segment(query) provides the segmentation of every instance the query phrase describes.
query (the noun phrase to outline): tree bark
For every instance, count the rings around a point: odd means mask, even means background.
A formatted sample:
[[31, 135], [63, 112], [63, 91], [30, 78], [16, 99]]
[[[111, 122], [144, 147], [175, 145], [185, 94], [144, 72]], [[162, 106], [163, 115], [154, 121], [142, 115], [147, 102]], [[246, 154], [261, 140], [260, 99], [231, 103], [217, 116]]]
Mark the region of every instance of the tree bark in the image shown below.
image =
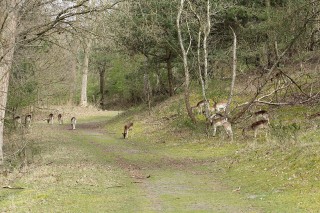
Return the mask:
[[73, 104], [74, 106], [75, 100], [76, 89], [77, 75], [78, 59], [77, 55], [79, 50], [78, 47], [78, 42], [75, 42], [75, 47], [73, 53], [70, 54], [71, 60], [72, 60], [71, 65], [71, 75], [70, 84], [69, 99], [68, 104], [72, 106]]
[[90, 53], [91, 45], [92, 40], [89, 38], [86, 42], [84, 49], [84, 56], [83, 67], [82, 80], [81, 93], [80, 106], [82, 107], [86, 107], [88, 106], [87, 95], [87, 87], [88, 77], [89, 61], [89, 57]]
[[4, 121], [6, 108], [8, 91], [9, 81], [9, 75], [12, 65], [13, 57], [15, 48], [15, 44], [17, 24], [18, 19], [17, 15], [16, 4], [16, 0], [6, 1], [6, 3], [0, 3], [0, 7], [2, 7], [0, 10], [3, 16], [7, 15], [2, 26], [3, 27], [0, 33], [1, 42], [0, 49], [0, 165], [3, 164], [3, 158], [4, 128]]
[[[185, 99], [185, 103], [188, 115], [194, 124], [196, 121], [195, 117], [192, 112], [190, 104], [190, 89], [189, 91], [190, 79], [189, 70], [187, 56], [189, 49], [185, 50], [183, 42], [180, 24], [181, 19], [181, 15], [183, 10], [185, 0], [181, 0], [180, 2], [180, 6], [178, 12], [177, 19], [177, 23], [178, 37], [182, 53], [184, 67], [185, 75], [185, 88], [184, 93]], [[190, 40], [189, 47], [191, 46], [191, 42]]]
[[208, 58], [207, 43], [207, 39], [210, 34], [211, 28], [210, 10], [210, 2], [211, 1], [207, 0], [207, 15], [206, 24], [204, 28], [203, 46], [204, 53], [203, 51], [204, 57], [204, 77], [205, 89], [208, 89]]
[[105, 99], [105, 73], [106, 71], [105, 66], [101, 65], [101, 67], [99, 69], [100, 91], [101, 96], [100, 103], [101, 108], [104, 109]]
[[169, 59], [165, 62], [168, 62], [165, 64], [167, 64], [168, 80], [169, 91], [169, 95], [170, 97], [174, 95], [173, 80], [173, 72], [172, 70], [173, 68], [171, 59]]
[[232, 69], [232, 80], [230, 89], [230, 93], [227, 106], [226, 109], [226, 114], [229, 114], [230, 110], [230, 106], [233, 96], [234, 87], [236, 78], [237, 59], [236, 53], [237, 45], [237, 38], [235, 33], [233, 29], [230, 27], [232, 31], [233, 35], [233, 52]]

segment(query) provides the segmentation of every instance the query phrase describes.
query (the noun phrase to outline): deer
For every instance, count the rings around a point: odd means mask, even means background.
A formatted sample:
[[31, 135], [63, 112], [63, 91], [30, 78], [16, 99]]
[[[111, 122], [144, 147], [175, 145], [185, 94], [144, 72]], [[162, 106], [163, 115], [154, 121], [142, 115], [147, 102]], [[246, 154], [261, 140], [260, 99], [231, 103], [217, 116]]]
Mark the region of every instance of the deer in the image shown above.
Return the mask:
[[71, 124], [72, 130], [75, 130], [76, 128], [76, 119], [77, 118], [73, 117], [71, 119]]
[[216, 112], [220, 112], [221, 111], [225, 112], [226, 110], [226, 108], [228, 103], [227, 101], [224, 101], [220, 102], [214, 102], [214, 106], [213, 107]]
[[[259, 120], [253, 123], [249, 126], [243, 129], [242, 133], [245, 138], [246, 136], [246, 132], [249, 131], [253, 130], [254, 132], [254, 138], [258, 137], [257, 136], [258, 130], [261, 129], [268, 129], [269, 127], [269, 120], [263, 119], [261, 120]], [[266, 132], [266, 138], [267, 136], [267, 130]]]
[[32, 116], [29, 114], [25, 116], [25, 124], [26, 128], [29, 128], [31, 125]]
[[256, 116], [256, 121], [263, 120], [268, 120], [269, 122], [269, 113], [265, 110], [261, 110], [254, 112], [255, 118]]
[[210, 101], [208, 100], [202, 100], [198, 102], [196, 106], [192, 107], [192, 111], [195, 111], [193, 110], [198, 109], [198, 114], [200, 114], [204, 112], [206, 108], [206, 103], [209, 107], [210, 103]]
[[131, 122], [127, 124], [124, 126], [124, 132], [122, 133], [124, 138], [124, 139], [128, 138], [128, 134], [131, 129], [132, 131], [133, 123], [134, 122]]
[[19, 116], [15, 116], [14, 119], [14, 127], [16, 128], [20, 128], [22, 123], [21, 117]]
[[63, 121], [62, 114], [58, 114], [58, 121], [61, 126], [63, 123]]
[[217, 113], [210, 116], [207, 121], [207, 133], [209, 137], [209, 129], [211, 125], [213, 128], [213, 136], [217, 135], [216, 134], [217, 127], [222, 126], [223, 126], [227, 134], [231, 139], [233, 142], [233, 135], [232, 126], [230, 122], [229, 123], [228, 118], [219, 113]]
[[53, 120], [54, 116], [52, 113], [50, 113], [48, 119], [47, 120], [48, 124], [53, 124]]

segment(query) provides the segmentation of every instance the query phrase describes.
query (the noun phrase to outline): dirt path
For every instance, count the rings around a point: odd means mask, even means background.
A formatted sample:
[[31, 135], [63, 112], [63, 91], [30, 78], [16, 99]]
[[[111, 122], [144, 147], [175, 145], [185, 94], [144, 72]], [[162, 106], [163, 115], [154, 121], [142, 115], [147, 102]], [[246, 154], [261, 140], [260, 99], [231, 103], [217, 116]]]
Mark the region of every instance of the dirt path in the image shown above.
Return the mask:
[[[156, 212], [175, 212], [186, 211], [223, 212], [259, 212], [252, 207], [248, 207], [236, 193], [222, 185], [218, 180], [213, 177], [217, 169], [213, 159], [200, 160], [191, 158], [177, 159], [160, 151], [159, 144], [151, 144], [142, 143], [132, 140], [117, 139], [115, 143], [90, 142], [96, 147], [103, 150], [108, 155], [114, 156], [114, 165], [124, 170], [131, 179], [131, 183], [136, 185], [140, 188], [152, 205], [147, 209]], [[106, 131], [101, 131], [102, 123], [92, 123], [80, 126], [80, 129], [87, 134], [99, 135], [100, 138], [110, 137]]]
[[39, 129], [30, 137], [36, 140], [39, 134], [49, 136], [41, 139], [41, 143], [36, 144], [42, 151], [39, 161], [33, 163], [31, 167], [17, 178], [8, 179], [6, 184], [12, 186], [20, 186], [22, 190], [1, 189], [0, 194], [0, 206], [1, 212], [130, 212], [259, 212], [251, 206], [233, 190], [228, 188], [215, 179], [215, 173], [220, 172], [216, 166], [213, 158], [208, 159], [176, 158], [167, 154], [159, 144], [138, 142], [133, 140], [123, 140], [117, 135], [108, 133], [104, 127], [105, 121], [100, 122], [80, 123], [76, 131], [70, 131], [68, 126], [47, 126], [39, 132], [40, 126], [33, 127]]

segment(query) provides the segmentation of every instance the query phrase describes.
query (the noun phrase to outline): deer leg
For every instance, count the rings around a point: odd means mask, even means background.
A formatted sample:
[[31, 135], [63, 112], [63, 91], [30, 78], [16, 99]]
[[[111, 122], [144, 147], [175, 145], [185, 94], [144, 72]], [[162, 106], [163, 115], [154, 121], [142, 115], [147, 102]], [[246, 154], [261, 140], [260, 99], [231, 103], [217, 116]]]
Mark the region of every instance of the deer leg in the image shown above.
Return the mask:
[[217, 136], [216, 135], [217, 126], [215, 124], [213, 127], [213, 136]]

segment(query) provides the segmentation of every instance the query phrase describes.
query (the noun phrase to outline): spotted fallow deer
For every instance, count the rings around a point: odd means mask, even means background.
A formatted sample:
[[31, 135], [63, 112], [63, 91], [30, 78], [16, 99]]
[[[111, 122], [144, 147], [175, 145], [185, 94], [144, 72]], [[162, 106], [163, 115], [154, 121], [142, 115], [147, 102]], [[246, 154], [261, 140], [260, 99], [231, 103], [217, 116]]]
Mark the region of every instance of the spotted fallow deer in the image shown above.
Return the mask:
[[218, 113], [222, 111], [225, 112], [226, 110], [226, 109], [228, 102], [226, 101], [222, 101], [220, 102], [214, 102], [213, 109], [216, 113]]
[[14, 119], [14, 127], [16, 128], [20, 128], [22, 124], [22, 121], [20, 116], [15, 116]]
[[192, 107], [192, 111], [194, 111], [196, 108], [198, 111], [197, 110], [198, 114], [200, 114], [204, 112], [206, 108], [206, 104], [207, 104], [209, 109], [210, 101], [208, 100], [202, 100], [200, 101], [199, 101], [195, 107]]
[[63, 121], [62, 114], [58, 114], [58, 121], [61, 126], [63, 123]]
[[53, 120], [54, 116], [52, 113], [50, 113], [48, 118], [46, 120], [48, 124], [53, 124]]
[[32, 125], [31, 124], [32, 117], [29, 113], [27, 116], [26, 114], [25, 121], [25, 127], [28, 128]]
[[75, 130], [76, 128], [76, 119], [77, 118], [73, 117], [71, 119], [71, 124], [72, 130]]
[[256, 119], [256, 121], [263, 120], [268, 120], [269, 122], [269, 113], [265, 110], [261, 110], [254, 112], [254, 115]]
[[[254, 138], [256, 138], [258, 133], [258, 130], [261, 129], [269, 129], [269, 120], [263, 119], [258, 121], [257, 121], [253, 123], [249, 126], [243, 129], [242, 133], [245, 138], [246, 136], [246, 132], [250, 131], [254, 131]], [[266, 130], [266, 138], [268, 133]]]
[[122, 133], [125, 140], [125, 138], [128, 138], [128, 134], [131, 129], [132, 129], [133, 125], [133, 123], [131, 122], [127, 124], [124, 126], [124, 132]]
[[233, 135], [232, 126], [230, 122], [229, 122], [227, 117], [223, 116], [222, 114], [216, 113], [209, 117], [207, 123], [207, 127], [208, 137], [209, 135], [209, 130], [211, 125], [213, 129], [213, 136], [217, 135], [216, 134], [217, 127], [222, 126], [223, 126], [229, 138], [230, 137], [232, 141], [233, 139]]

